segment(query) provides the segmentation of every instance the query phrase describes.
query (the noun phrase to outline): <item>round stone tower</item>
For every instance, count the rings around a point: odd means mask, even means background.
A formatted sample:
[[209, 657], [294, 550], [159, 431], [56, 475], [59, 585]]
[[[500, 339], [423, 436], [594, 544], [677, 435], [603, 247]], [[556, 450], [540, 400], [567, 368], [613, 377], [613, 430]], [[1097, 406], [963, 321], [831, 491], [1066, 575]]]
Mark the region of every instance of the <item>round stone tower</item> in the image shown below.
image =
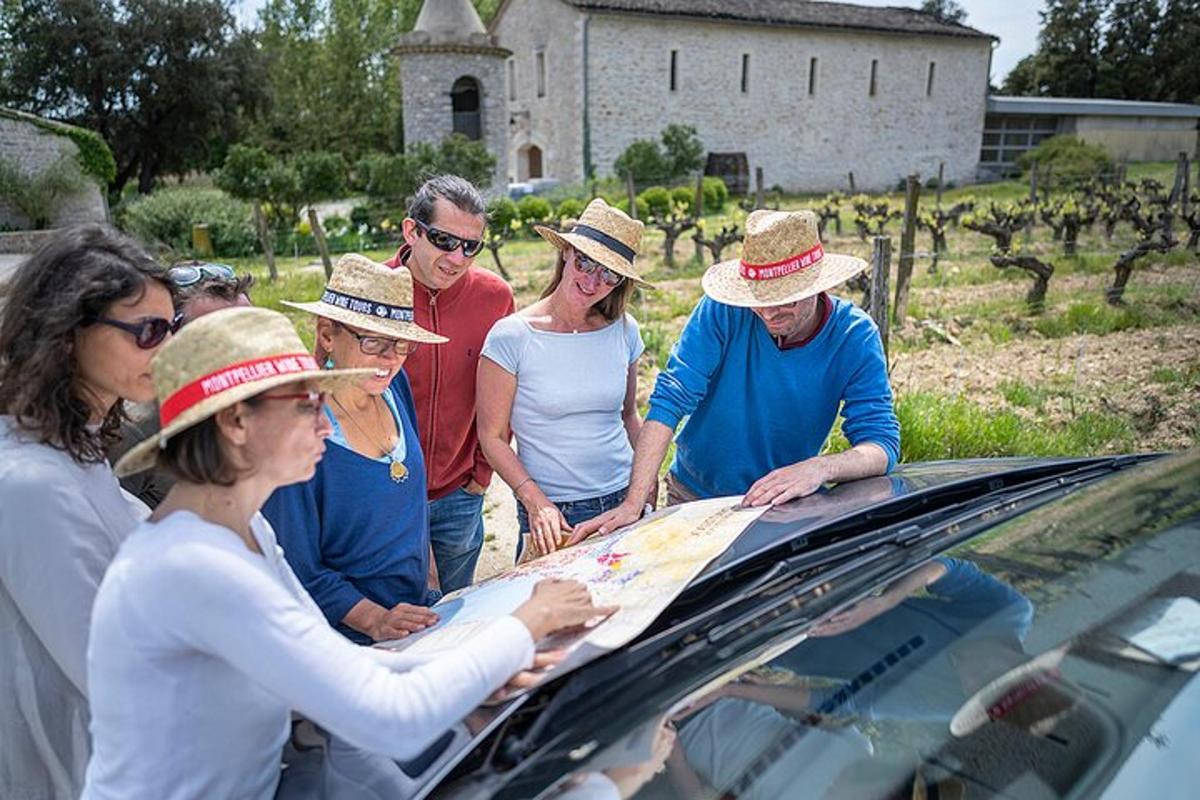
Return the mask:
[[404, 139], [406, 147], [418, 142], [438, 143], [455, 131], [484, 143], [497, 162], [489, 194], [504, 193], [507, 184], [508, 112], [505, 97], [505, 61], [512, 53], [498, 45], [487, 32], [470, 0], [425, 0], [412, 32], [403, 35], [393, 52], [398, 58], [402, 91]]

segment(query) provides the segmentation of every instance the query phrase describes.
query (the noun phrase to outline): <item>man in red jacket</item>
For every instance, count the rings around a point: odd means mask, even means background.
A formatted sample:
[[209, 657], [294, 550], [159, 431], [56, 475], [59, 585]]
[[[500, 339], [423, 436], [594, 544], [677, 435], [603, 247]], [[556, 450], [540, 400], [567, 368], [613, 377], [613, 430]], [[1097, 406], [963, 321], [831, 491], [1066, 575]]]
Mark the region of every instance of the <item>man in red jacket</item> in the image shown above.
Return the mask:
[[451, 174], [431, 178], [416, 192], [403, 225], [404, 243], [387, 266], [406, 265], [414, 277], [414, 307], [416, 324], [449, 338], [448, 344], [418, 347], [403, 365], [411, 385], [416, 408], [418, 433], [426, 462], [430, 511], [430, 534], [442, 592], [449, 592], [471, 584], [483, 540], [482, 501], [493, 472], [480, 451], [475, 422], [476, 371], [482, 344], [493, 323], [515, 310], [512, 289], [498, 276], [472, 264], [481, 247], [487, 218], [482, 197], [472, 183]]

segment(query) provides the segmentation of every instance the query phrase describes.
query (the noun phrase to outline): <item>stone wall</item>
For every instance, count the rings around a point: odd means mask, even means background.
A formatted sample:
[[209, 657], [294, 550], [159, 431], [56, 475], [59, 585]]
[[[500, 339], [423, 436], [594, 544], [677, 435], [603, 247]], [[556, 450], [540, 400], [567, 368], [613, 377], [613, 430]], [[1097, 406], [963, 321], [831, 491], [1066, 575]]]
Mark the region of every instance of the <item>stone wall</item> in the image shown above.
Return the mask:
[[[939, 161], [944, 161], [946, 181], [972, 182], [978, 162], [986, 98], [990, 43], [987, 39], [802, 29], [595, 13], [590, 21], [588, 46], [592, 158], [598, 174], [611, 174], [614, 160], [634, 138], [654, 138], [671, 122], [695, 125], [707, 151], [747, 153], [751, 170], [762, 166], [767, 186], [778, 184], [790, 191], [846, 190], [848, 170], [854, 171], [858, 189], [890, 189], [907, 173], [936, 174]], [[670, 51], [677, 51], [677, 90], [669, 90]], [[740, 91], [742, 55], [751, 57], [747, 92]], [[516, 27], [533, 23], [510, 8], [503, 23]], [[573, 115], [567, 106], [559, 106], [555, 124], [569, 125]], [[874, 97], [868, 91], [872, 59], [878, 62]], [[818, 59], [812, 95], [808, 93], [811, 58]], [[929, 63], [936, 63], [931, 94], [926, 95]], [[500, 44], [519, 49], [501, 37]]]
[[[560, 0], [512, 0], [493, 30], [500, 45], [512, 51], [508, 74], [515, 78], [515, 92], [508, 93], [508, 107], [512, 122], [507, 159], [508, 176], [515, 181], [524, 177], [520, 160], [523, 149], [533, 144], [542, 150], [543, 176], [571, 184], [584, 179], [583, 150], [583, 79], [582, 64], [584, 15]], [[544, 96], [538, 98], [536, 64], [538, 51], [544, 52], [546, 76]]]
[[1186, 152], [1191, 156], [1200, 155], [1196, 118], [1117, 117], [1113, 116], [1080, 116], [1075, 119], [1075, 134], [1088, 143], [1103, 146], [1116, 160], [1131, 161], [1164, 161], [1177, 159], [1179, 152]]
[[481, 119], [484, 142], [489, 152], [496, 156], [497, 164], [489, 194], [504, 192], [508, 177], [505, 155], [508, 151], [508, 118], [505, 89], [504, 58], [494, 54], [456, 51], [448, 48], [440, 52], [419, 52], [400, 55], [405, 146], [418, 142], [439, 143], [453, 132], [451, 90], [456, 80], [467, 75], [477, 80], [481, 89]]
[[[74, 159], [78, 148], [69, 138], [46, 131], [32, 123], [0, 116], [0, 157], [13, 162], [26, 174], [35, 174], [64, 156]], [[93, 180], [85, 178], [86, 184], [83, 190], [75, 195], [63, 198], [51, 219], [51, 227], [60, 227], [86, 222], [104, 222], [107, 218], [107, 208], [101, 189]], [[0, 199], [0, 228], [26, 229], [32, 223]]]

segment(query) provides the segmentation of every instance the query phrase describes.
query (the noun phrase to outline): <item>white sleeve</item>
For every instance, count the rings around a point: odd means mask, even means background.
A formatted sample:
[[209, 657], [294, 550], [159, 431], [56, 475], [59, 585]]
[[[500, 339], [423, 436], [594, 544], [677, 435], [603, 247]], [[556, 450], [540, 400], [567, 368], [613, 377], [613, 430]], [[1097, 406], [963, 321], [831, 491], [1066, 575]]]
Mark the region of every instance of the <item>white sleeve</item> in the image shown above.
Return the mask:
[[100, 582], [118, 547], [103, 522], [79, 488], [41, 479], [37, 474], [9, 474], [0, 488], [0, 577], [23, 616], [55, 662], [80, 692], [86, 696], [86, 648], [92, 608]]
[[625, 340], [627, 351], [627, 364], [631, 365], [637, 361], [646, 349], [640, 331], [640, 327], [634, 318], [630, 315], [626, 314], [623, 322], [624, 326]]
[[416, 755], [488, 697], [512, 675], [532, 664], [534, 645], [527, 628], [512, 616], [503, 618], [479, 633], [470, 643], [402, 673], [394, 672], [311, 614], [265, 571], [231, 553], [210, 557], [210, 564], [197, 565], [194, 553], [176, 553], [154, 574], [163, 581], [149, 590], [158, 598], [154, 613], [169, 615], [173, 635], [199, 650], [222, 659], [310, 719], [355, 746], [402, 760]]
[[512, 375], [518, 374], [525, 343], [525, 323], [514, 314], [495, 322], [488, 333], [480, 354], [495, 363]]

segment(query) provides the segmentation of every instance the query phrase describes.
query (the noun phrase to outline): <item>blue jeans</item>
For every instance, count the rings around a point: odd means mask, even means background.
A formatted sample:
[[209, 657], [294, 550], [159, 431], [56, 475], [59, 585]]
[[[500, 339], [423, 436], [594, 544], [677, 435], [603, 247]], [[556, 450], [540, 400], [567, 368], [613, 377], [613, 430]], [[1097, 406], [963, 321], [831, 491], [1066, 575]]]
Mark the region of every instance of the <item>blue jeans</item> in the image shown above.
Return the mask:
[[[592, 498], [554, 503], [568, 523], [572, 527], [620, 505], [625, 498], [628, 486], [609, 494]], [[516, 558], [519, 562], [523, 549], [524, 535], [530, 533], [530, 525], [527, 513], [523, 505], [518, 501], [516, 508], [520, 535], [517, 541]]]
[[450, 494], [429, 503], [430, 535], [442, 593], [447, 593], [471, 585], [483, 542], [484, 530], [482, 513], [484, 497], [459, 488]]

